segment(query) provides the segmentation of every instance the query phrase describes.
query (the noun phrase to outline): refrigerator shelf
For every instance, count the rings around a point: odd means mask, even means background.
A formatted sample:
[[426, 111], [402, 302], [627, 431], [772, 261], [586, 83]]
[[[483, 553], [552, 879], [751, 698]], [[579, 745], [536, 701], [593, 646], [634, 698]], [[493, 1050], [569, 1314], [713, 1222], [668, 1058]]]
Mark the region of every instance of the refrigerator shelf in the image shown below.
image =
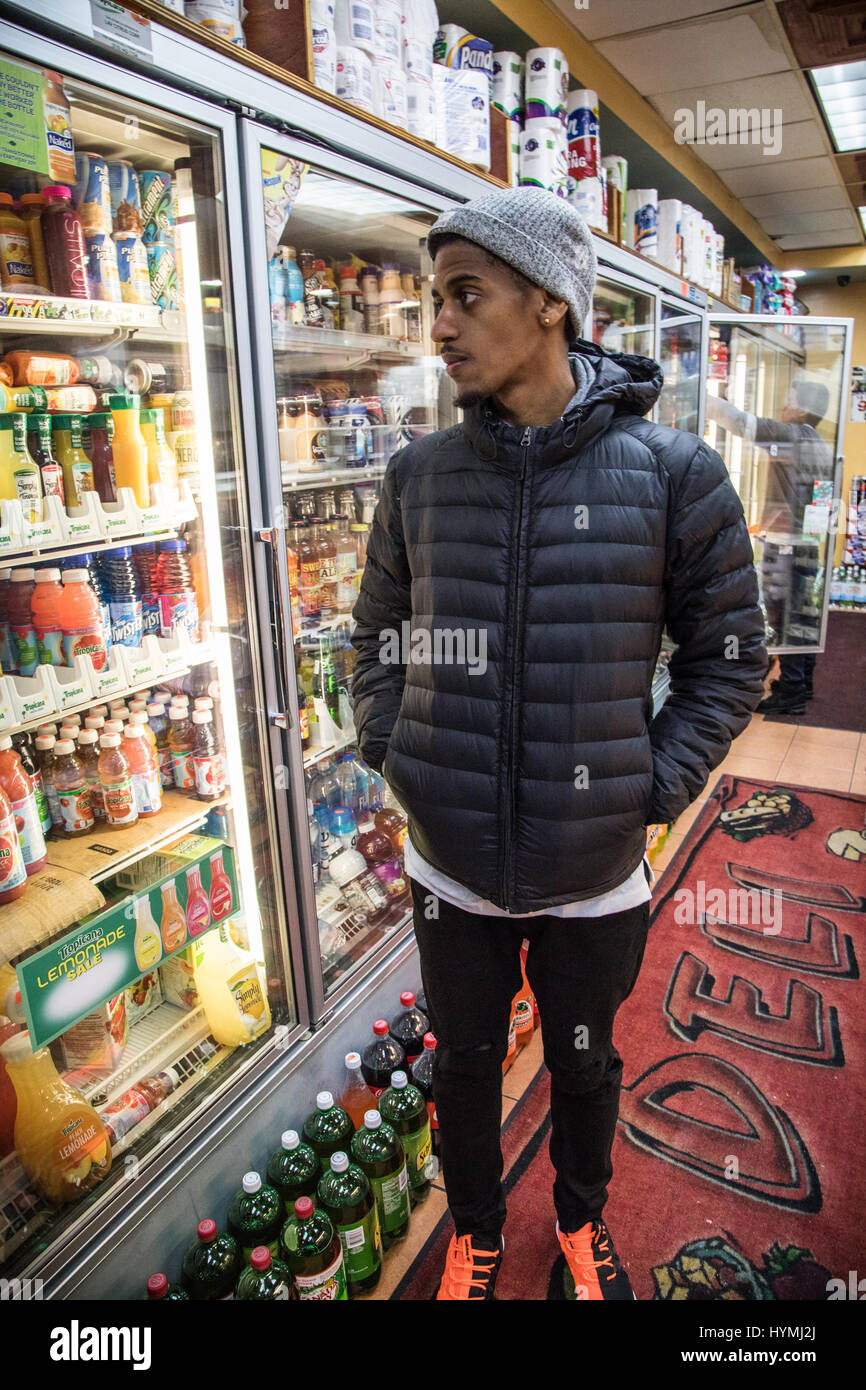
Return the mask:
[[18, 500], [0, 499], [0, 565], [10, 560], [35, 559], [60, 559], [67, 555], [111, 549], [119, 545], [133, 545], [160, 539], [176, 538], [180, 525], [196, 519], [198, 512], [188, 481], [182, 479], [178, 490], [168, 490], [154, 483], [150, 489], [150, 505], [140, 508], [131, 489], [120, 488], [117, 503], [103, 503], [95, 491], [82, 493], [83, 503], [70, 516], [57, 497], [44, 498], [44, 517], [40, 523], [26, 523]]
[[284, 493], [319, 487], [331, 484], [343, 484], [374, 480], [383, 477], [387, 465], [383, 462], [361, 468], [323, 469], [314, 473], [302, 473], [293, 478], [282, 477], [282, 489]]
[[312, 750], [304, 756], [303, 761], [304, 768], [310, 767], [355, 742], [357, 737], [353, 727], [347, 735], [340, 740]]
[[0, 335], [25, 334], [72, 337], [110, 337], [119, 332], [146, 330], [177, 332], [183, 321], [182, 315], [150, 305], [117, 304], [101, 301], [63, 298], [58, 296], [4, 293], [0, 293]]
[[[308, 638], [315, 638], [322, 634], [342, 625], [353, 626], [352, 612], [350, 610], [345, 612], [338, 614], [311, 627], [303, 628], [295, 634], [294, 642], [298, 643]], [[356, 571], [340, 576], [341, 580], [362, 574], [364, 571]]]
[[346, 363], [357, 357], [364, 361], [372, 357], [384, 360], [404, 361], [425, 356], [423, 344], [378, 334], [344, 332], [338, 329], [310, 328], [303, 325], [283, 324], [272, 325], [272, 340], [275, 353], [309, 354], [315, 356], [324, 354], [332, 356]]
[[[117, 1064], [109, 1077], [98, 1077], [91, 1082], [77, 1087], [96, 1108], [109, 1104], [143, 1076], [157, 1072], [174, 1063], [170, 1059], [177, 1050], [187, 1052], [210, 1035], [203, 1007], [199, 1006], [189, 1011], [176, 1004], [163, 1002], [138, 1022], [130, 1025], [127, 1043]], [[70, 1084], [76, 1084], [75, 1079], [67, 1074]]]

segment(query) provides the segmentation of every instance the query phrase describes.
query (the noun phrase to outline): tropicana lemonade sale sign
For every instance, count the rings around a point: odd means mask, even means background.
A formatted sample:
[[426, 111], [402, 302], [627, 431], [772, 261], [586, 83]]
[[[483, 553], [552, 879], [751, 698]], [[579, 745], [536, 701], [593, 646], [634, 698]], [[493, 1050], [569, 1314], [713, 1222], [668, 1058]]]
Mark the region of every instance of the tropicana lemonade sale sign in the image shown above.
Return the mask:
[[241, 910], [233, 852], [228, 844], [206, 836], [189, 835], [165, 851], [173, 868], [148, 888], [80, 923], [74, 930], [19, 965], [17, 971], [32, 1047], [42, 1047], [148, 972], [186, 947], [192, 939]]

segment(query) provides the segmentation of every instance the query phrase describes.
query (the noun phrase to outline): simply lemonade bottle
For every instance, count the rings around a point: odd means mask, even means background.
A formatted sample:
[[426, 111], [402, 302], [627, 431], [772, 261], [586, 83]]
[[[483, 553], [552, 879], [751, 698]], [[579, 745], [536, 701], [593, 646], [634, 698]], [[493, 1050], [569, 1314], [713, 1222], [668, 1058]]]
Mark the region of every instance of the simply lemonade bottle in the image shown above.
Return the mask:
[[8, 1039], [2, 1046], [2, 1053], [17, 1096], [17, 1111], [14, 1135], [18, 1160], [38, 1191], [49, 1201], [60, 1204], [76, 1200], [105, 1177], [111, 1167], [111, 1148], [106, 1129], [99, 1115], [77, 1090], [65, 1083], [58, 1074], [47, 1047], [32, 1052], [28, 1033], [24, 1031]]
[[0, 497], [7, 500], [16, 500], [20, 503], [25, 523], [35, 525], [43, 520], [43, 495], [40, 472], [28, 449], [26, 430], [26, 415], [20, 412], [0, 413]]
[[251, 1042], [270, 1028], [271, 1017], [267, 999], [262, 987], [256, 962], [251, 952], [242, 950], [232, 939], [227, 921], [197, 938], [193, 944], [193, 963], [195, 983], [213, 1037], [219, 1044], [230, 1047]]

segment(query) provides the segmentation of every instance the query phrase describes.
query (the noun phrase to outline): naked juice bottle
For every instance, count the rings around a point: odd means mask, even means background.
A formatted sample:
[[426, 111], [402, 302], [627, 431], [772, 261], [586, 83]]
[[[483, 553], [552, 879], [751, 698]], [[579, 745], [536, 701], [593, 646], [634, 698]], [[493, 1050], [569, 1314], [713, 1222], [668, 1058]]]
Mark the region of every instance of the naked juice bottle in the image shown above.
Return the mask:
[[211, 921], [209, 900], [202, 886], [199, 866], [193, 866], [187, 870], [186, 876], [187, 886], [186, 921], [190, 937], [194, 938], [200, 935], [210, 927]]
[[176, 882], [172, 880], [161, 886], [162, 910], [160, 929], [164, 951], [167, 955], [182, 946], [187, 936], [187, 922], [178, 900]]

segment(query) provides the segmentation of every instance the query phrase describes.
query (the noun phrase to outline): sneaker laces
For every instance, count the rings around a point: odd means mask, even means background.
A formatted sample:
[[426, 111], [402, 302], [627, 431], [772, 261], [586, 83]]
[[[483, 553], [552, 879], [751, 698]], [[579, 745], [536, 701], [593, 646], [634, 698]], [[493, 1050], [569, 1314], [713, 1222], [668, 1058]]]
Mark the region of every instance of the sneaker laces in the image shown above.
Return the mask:
[[[491, 1251], [473, 1247], [471, 1234], [456, 1239], [449, 1248], [443, 1283], [446, 1287], [448, 1293], [457, 1298], [472, 1298], [471, 1289], [476, 1288], [485, 1291], [502, 1250]], [[490, 1260], [489, 1264], [482, 1263], [482, 1259]], [[477, 1278], [477, 1273], [483, 1277]]]
[[[582, 1271], [598, 1271], [607, 1266], [611, 1271], [604, 1276], [608, 1281], [616, 1276], [609, 1235], [603, 1223], [596, 1221], [587, 1224], [577, 1232], [567, 1236], [560, 1231], [560, 1237]], [[593, 1248], [594, 1240], [601, 1252], [606, 1252], [606, 1258], [597, 1259]]]

